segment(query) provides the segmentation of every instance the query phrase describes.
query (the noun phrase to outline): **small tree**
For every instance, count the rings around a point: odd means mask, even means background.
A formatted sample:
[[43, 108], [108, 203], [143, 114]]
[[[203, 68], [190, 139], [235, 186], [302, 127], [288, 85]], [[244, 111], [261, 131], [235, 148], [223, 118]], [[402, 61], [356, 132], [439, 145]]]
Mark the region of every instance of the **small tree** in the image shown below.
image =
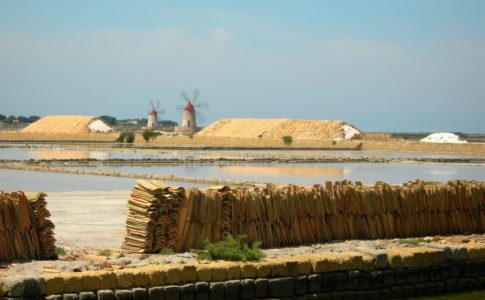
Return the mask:
[[281, 138], [284, 143], [284, 144], [288, 146], [292, 144], [292, 136], [287, 135], [282, 137]]

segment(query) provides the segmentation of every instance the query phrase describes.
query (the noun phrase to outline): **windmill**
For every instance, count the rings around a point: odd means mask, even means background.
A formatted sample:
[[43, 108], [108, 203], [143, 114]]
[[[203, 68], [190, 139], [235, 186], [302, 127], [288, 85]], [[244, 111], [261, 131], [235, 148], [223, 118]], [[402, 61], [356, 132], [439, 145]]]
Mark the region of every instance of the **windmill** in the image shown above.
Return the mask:
[[178, 111], [183, 112], [183, 116], [182, 125], [179, 127], [177, 127], [177, 131], [187, 133], [193, 133], [201, 129], [197, 127], [197, 118], [202, 122], [207, 118], [197, 110], [208, 108], [208, 102], [198, 102], [198, 100], [200, 93], [198, 89], [193, 90], [192, 98], [189, 97], [185, 91], [182, 91], [180, 95], [183, 100], [185, 101], [185, 105], [178, 105], [177, 108]]
[[151, 109], [148, 113], [148, 117], [147, 128], [153, 128], [157, 126], [158, 122], [158, 116], [159, 114], [162, 115], [164, 114], [164, 110], [160, 110], [160, 102], [158, 99], [155, 105], [153, 101], [154, 100], [150, 100]]

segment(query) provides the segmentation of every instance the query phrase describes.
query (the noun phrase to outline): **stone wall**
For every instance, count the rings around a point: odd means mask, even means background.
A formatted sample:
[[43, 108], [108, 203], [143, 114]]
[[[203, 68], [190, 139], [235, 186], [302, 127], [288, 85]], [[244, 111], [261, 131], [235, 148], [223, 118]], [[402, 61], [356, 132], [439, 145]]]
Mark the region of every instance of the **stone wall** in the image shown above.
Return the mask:
[[428, 295], [479, 288], [485, 288], [485, 244], [473, 244], [438, 246], [428, 246], [424, 243], [417, 247], [395, 248], [391, 250], [382, 250], [372, 253], [357, 252], [331, 253], [319, 253], [295, 257], [283, 257], [276, 259], [264, 259], [259, 262], [204, 262], [194, 265], [154, 265], [129, 269], [50, 274], [40, 278], [26, 278], [8, 281], [0, 285], [0, 296], [37, 298], [46, 296], [51, 299], [236, 299], [305, 297], [309, 299], [368, 299], [387, 299], [423, 295]]

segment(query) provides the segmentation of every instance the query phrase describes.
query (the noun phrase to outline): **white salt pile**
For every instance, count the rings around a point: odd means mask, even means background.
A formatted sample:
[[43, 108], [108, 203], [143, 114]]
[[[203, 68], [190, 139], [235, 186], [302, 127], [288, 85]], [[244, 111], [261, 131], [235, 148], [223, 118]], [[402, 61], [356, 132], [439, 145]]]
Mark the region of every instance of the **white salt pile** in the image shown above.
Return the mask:
[[88, 125], [89, 130], [92, 132], [99, 132], [104, 133], [113, 131], [113, 129], [100, 120], [95, 120]]
[[361, 132], [359, 130], [352, 126], [348, 124], [344, 124], [342, 127], [344, 131], [344, 138], [348, 140], [353, 138], [356, 135], [361, 134]]
[[431, 134], [424, 138], [420, 140], [420, 142], [433, 143], [446, 143], [463, 144], [468, 142], [464, 140], [461, 140], [459, 136], [455, 134], [451, 133], [443, 132], [437, 132], [439, 133], [435, 133]]

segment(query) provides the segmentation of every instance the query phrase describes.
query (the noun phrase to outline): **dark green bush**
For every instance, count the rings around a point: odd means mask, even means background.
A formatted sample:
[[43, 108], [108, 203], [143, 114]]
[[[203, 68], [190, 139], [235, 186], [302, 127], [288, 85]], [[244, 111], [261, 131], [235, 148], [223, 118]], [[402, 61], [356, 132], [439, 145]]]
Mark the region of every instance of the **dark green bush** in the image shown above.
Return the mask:
[[250, 247], [247, 242], [247, 238], [245, 235], [241, 235], [234, 238], [231, 235], [228, 239], [216, 243], [212, 243], [206, 240], [204, 247], [204, 251], [199, 252], [199, 258], [203, 259], [212, 260], [246, 261], [249, 260], [260, 260], [264, 255], [260, 248], [261, 246], [261, 242], [254, 242]]
[[150, 140], [154, 140], [157, 136], [162, 135], [160, 134], [162, 133], [149, 130], [145, 130], [142, 134], [142, 136], [145, 141], [145, 142], [149, 142]]
[[289, 136], [288, 135], [281, 137], [281, 138], [285, 145], [291, 145], [292, 143], [292, 136]]
[[135, 139], [135, 134], [132, 132], [127, 132], [126, 137], [126, 143], [133, 143]]

